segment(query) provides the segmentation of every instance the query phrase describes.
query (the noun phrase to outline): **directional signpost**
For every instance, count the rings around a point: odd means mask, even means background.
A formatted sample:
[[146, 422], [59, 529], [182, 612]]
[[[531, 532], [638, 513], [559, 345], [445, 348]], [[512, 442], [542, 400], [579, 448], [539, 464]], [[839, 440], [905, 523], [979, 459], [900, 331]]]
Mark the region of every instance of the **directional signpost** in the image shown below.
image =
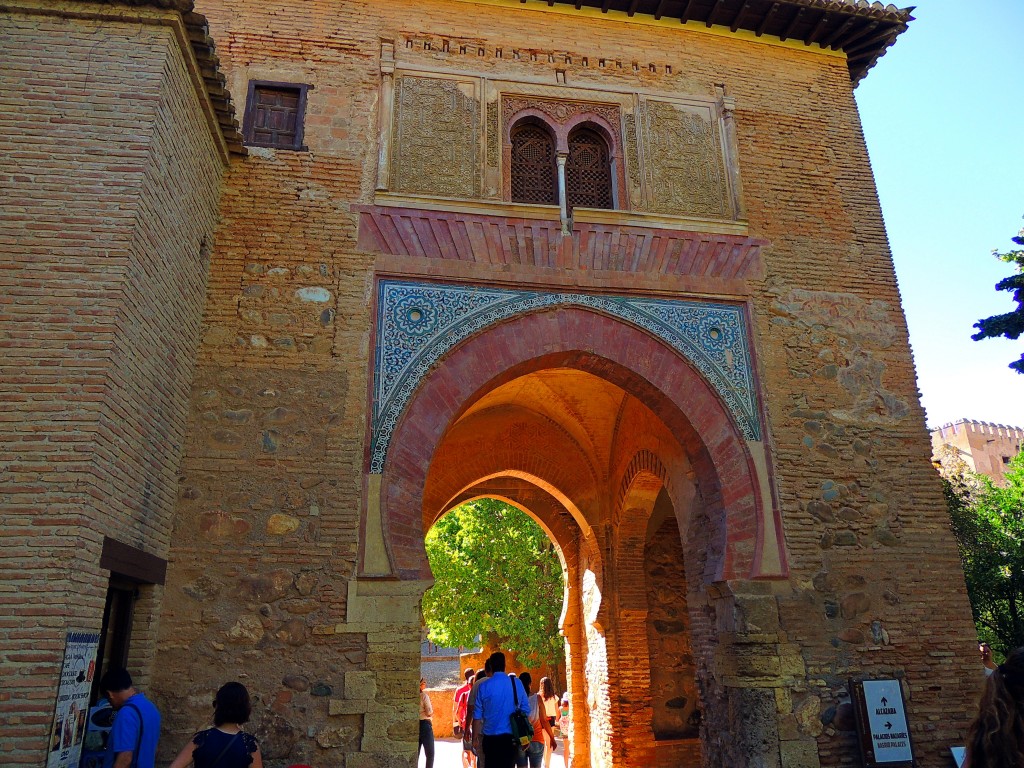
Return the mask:
[[902, 691], [899, 680], [893, 679], [850, 681], [850, 688], [854, 703], [863, 761], [866, 768], [881, 766], [892, 768], [915, 765]]

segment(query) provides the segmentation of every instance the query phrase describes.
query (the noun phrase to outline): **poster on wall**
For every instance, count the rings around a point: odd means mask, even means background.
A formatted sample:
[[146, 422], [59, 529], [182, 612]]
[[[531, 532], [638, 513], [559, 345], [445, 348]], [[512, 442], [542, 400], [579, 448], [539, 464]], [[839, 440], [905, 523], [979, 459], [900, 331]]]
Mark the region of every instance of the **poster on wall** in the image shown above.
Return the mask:
[[46, 768], [74, 768], [78, 766], [86, 728], [90, 694], [96, 666], [96, 657], [99, 641], [99, 633], [67, 632], [65, 652], [56, 703], [53, 727], [51, 731]]

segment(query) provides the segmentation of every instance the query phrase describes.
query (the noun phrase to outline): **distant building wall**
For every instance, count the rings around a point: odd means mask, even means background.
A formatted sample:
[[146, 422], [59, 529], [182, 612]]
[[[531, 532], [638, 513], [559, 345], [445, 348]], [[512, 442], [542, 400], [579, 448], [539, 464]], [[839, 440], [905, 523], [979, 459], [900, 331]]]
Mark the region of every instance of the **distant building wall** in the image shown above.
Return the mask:
[[931, 430], [933, 456], [937, 456], [939, 449], [945, 445], [951, 446], [959, 451], [961, 457], [973, 471], [990, 477], [997, 485], [1004, 483], [1004, 471], [1010, 460], [1019, 453], [1024, 443], [1024, 428], [963, 419]]

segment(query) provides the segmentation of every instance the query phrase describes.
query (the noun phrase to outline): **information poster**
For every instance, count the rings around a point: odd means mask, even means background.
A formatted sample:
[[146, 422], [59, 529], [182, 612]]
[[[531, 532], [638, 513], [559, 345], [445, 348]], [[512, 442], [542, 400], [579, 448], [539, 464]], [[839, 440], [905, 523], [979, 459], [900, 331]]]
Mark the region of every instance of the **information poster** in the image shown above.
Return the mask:
[[80, 759], [87, 722], [89, 700], [95, 669], [99, 634], [84, 632], [68, 632], [62, 670], [56, 703], [53, 727], [51, 733], [46, 768], [77, 768]]

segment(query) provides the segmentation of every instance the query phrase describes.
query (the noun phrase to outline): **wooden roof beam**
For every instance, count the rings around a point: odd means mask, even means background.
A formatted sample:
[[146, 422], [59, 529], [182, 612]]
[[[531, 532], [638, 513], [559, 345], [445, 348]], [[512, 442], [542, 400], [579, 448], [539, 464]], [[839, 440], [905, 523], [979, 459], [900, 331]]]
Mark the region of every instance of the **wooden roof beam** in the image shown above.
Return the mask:
[[787, 26], [780, 38], [783, 42], [790, 38], [805, 14], [807, 8], [800, 8]]
[[632, 0], [627, 11], [627, 15], [631, 17], [635, 15], [637, 8], [639, 4], [640, 0]]
[[838, 46], [844, 50], [847, 50], [851, 45], [853, 43], [874, 31], [880, 25], [877, 20], [866, 25], [845, 39], [837, 43]]
[[725, 6], [726, 0], [716, 0], [716, 3], [709, 13], [705, 23], [708, 28], [712, 27], [716, 23], [718, 14]]
[[805, 45], [810, 45], [817, 42], [819, 38], [831, 19], [831, 15], [826, 11], [805, 41]]
[[886, 38], [893, 37], [901, 31], [899, 27], [888, 27], [877, 34], [872, 36], [866, 40], [861, 41], [856, 46], [851, 46], [847, 44], [844, 48], [848, 54], [855, 54], [870, 48], [874, 48], [878, 42], [885, 40]]
[[739, 29], [741, 24], [750, 8], [750, 2], [744, 2], [730, 24], [730, 30], [734, 33]]
[[780, 3], [774, 1], [769, 11], [763, 18], [755, 33], [759, 37], [763, 35], [769, 23], [780, 7]]
[[664, 7], [668, 0], [659, 0], [658, 4], [655, 10], [654, 16], [655, 20], [659, 20], [662, 18]]
[[857, 19], [855, 16], [851, 16], [821, 43], [822, 47], [837, 47], [833, 44], [854, 24]]
[[686, 4], [684, 7], [680, 16], [680, 22], [684, 24], [688, 22], [694, 0], [686, 0]]

